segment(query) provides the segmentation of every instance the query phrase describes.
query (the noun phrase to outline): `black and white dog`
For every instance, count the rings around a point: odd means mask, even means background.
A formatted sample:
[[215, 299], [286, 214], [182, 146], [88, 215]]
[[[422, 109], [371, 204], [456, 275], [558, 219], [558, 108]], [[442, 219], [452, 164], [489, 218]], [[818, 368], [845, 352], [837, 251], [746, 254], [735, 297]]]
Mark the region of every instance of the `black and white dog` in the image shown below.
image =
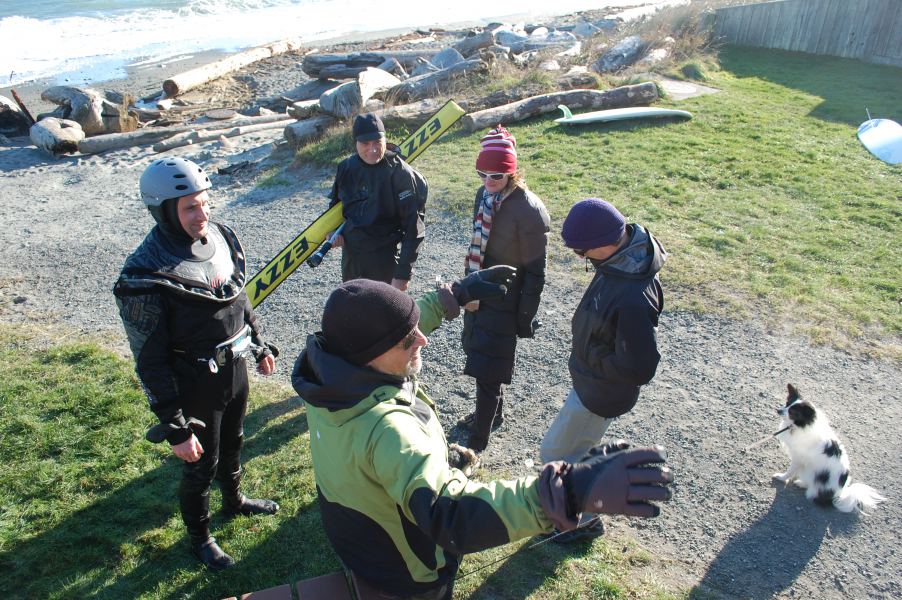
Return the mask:
[[826, 415], [811, 403], [801, 398], [799, 392], [792, 384], [788, 384], [788, 393], [785, 406], [777, 410], [782, 418], [781, 431], [775, 435], [789, 456], [790, 464], [786, 472], [774, 474], [774, 478], [785, 483], [795, 482], [798, 486], [806, 490], [806, 497], [821, 506], [833, 506], [844, 512], [851, 512], [857, 508], [861, 511], [875, 507], [877, 503], [886, 500], [877, 490], [863, 483], [850, 483], [850, 464], [848, 455], [828, 421]]

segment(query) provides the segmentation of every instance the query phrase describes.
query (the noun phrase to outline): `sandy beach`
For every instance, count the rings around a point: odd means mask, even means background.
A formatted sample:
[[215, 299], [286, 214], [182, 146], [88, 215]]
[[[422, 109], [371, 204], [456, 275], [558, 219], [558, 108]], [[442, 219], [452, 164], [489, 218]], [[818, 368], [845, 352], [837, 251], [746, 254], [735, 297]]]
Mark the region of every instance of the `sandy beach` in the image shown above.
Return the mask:
[[[677, 475], [676, 496], [656, 521], [611, 518], [608, 528], [613, 539], [633, 539], [656, 556], [647, 574], [674, 590], [702, 583], [726, 597], [780, 598], [899, 598], [902, 559], [895, 533], [902, 515], [899, 501], [888, 502], [866, 520], [826, 511], [811, 512], [791, 494], [776, 494], [769, 476], [785, 458], [775, 442], [750, 455], [741, 450], [773, 429], [778, 382], [793, 381], [820, 391], [833, 418], [845, 424], [859, 472], [874, 473], [882, 463], [894, 466], [873, 483], [895, 500], [902, 494], [902, 464], [886, 459], [902, 452], [901, 443], [870, 434], [902, 418], [902, 373], [894, 363], [809, 344], [807, 340], [769, 331], [761, 324], [687, 312], [664, 312], [660, 330], [662, 365], [634, 411], [617, 421], [612, 434], [641, 444], [658, 442], [674, 449], [671, 458]], [[125, 256], [135, 248], [153, 224], [138, 194], [138, 180], [143, 169], [159, 156], [146, 145], [103, 153], [52, 158], [32, 146], [27, 138], [15, 138], [0, 153], [0, 320], [48, 328], [66, 339], [90, 338], [129, 356], [111, 290]], [[198, 162], [213, 176], [214, 218], [230, 225], [240, 234], [254, 274], [325, 207], [333, 172], [313, 166], [284, 171], [292, 156], [273, 151], [283, 132], [272, 130], [232, 138], [230, 145], [210, 141], [168, 152]], [[576, 257], [554, 256], [540, 311], [544, 326], [539, 336], [518, 348], [516, 381], [508, 390], [510, 412], [483, 459], [491, 472], [520, 474], [533, 471], [541, 437], [567, 394], [570, 317], [586, 283], [574, 277]], [[284, 384], [309, 332], [316, 330], [325, 298], [340, 278], [337, 256], [330, 256], [318, 270], [302, 267], [257, 311], [269, 337], [284, 351], [275, 378]], [[451, 441], [463, 441], [456, 421], [473, 409], [473, 380], [463, 376], [459, 320], [434, 333], [425, 352], [423, 374]], [[307, 80], [300, 66], [303, 49], [260, 62], [190, 93], [197, 102], [218, 98], [248, 112], [262, 99], [287, 91]], [[414, 296], [431, 288], [437, 276], [447, 280], [457, 276], [471, 223], [442, 209], [442, 198], [431, 198], [428, 232], [411, 291]], [[136, 67], [122, 80], [91, 83], [96, 87], [149, 96], [168, 76], [222, 57], [213, 51], [174, 63]], [[335, 51], [363, 50], [397, 39], [398, 31], [363, 34], [330, 41]], [[15, 87], [34, 114], [51, 109], [38, 99], [47, 82]], [[274, 169], [291, 185], [258, 186], [260, 175]], [[846, 399], [851, 385], [857, 398], [881, 399], [864, 412]], [[229, 175], [217, 170], [245, 161], [253, 165]], [[437, 47], [454, 37], [437, 37]], [[557, 20], [572, 23], [575, 14]]]

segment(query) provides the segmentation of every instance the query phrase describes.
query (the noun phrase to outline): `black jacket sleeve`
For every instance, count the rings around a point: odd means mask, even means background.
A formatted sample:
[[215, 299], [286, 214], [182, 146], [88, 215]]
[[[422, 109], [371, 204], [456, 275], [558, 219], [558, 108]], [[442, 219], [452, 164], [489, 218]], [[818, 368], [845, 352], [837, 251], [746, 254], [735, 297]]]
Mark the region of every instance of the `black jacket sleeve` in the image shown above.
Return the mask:
[[602, 358], [601, 363], [605, 378], [611, 382], [632, 384], [638, 386], [644, 385], [651, 381], [655, 374], [660, 358], [656, 341], [656, 332], [652, 315], [653, 309], [646, 305], [629, 305], [618, 309], [614, 351]]
[[170, 340], [166, 325], [166, 309], [164, 299], [160, 293], [149, 291], [149, 293], [117, 296], [117, 303], [132, 353], [136, 363], [136, 372], [149, 401], [150, 407], [162, 423], [174, 423], [180, 427], [167, 438], [170, 443], [177, 444], [187, 440], [191, 433], [186, 427], [171, 362]]
[[425, 237], [425, 208], [428, 194], [424, 178], [415, 176], [411, 167], [401, 160], [400, 166], [396, 167], [392, 175], [392, 187], [397, 207], [402, 235], [398, 264], [393, 275], [394, 279], [410, 280], [414, 264], [418, 256], [419, 249]]

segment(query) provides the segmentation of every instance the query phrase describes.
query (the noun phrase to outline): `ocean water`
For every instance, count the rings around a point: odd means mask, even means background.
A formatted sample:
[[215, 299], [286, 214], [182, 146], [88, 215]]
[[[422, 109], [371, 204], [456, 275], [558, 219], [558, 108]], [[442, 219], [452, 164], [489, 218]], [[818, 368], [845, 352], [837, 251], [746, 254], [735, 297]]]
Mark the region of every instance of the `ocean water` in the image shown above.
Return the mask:
[[[313, 41], [359, 32], [375, 32], [398, 28], [425, 28], [463, 22], [487, 22], [507, 16], [536, 17], [593, 9], [641, 4], [644, 0], [499, 0], [489, 3], [478, 0], [458, 0], [453, 3], [434, 3], [423, 0], [374, 1], [370, 0], [0, 0], [0, 87], [47, 79], [59, 83], [83, 84], [125, 77], [127, 67], [184, 60], [199, 52], [218, 50], [229, 52], [285, 39]], [[645, 0], [647, 4], [664, 3], [668, 0]]]

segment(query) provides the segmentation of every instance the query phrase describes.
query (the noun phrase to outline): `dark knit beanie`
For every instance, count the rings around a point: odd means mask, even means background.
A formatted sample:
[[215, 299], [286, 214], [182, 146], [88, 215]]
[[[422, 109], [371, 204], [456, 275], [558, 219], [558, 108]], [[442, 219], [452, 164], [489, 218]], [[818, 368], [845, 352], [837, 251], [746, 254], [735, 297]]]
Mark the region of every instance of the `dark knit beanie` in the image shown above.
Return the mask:
[[578, 250], [588, 250], [616, 243], [625, 231], [625, 220], [623, 215], [611, 204], [601, 199], [589, 198], [576, 203], [571, 209], [563, 224], [561, 234], [566, 246]]
[[357, 365], [364, 365], [386, 352], [398, 343], [418, 325], [420, 314], [419, 308], [409, 295], [383, 282], [364, 279], [356, 279], [343, 283], [331, 293], [325, 305], [321, 325], [327, 351]]
[[365, 113], [357, 116], [354, 121], [352, 129], [354, 140], [358, 142], [362, 142], [375, 140], [385, 136], [385, 127], [379, 116], [372, 113]]

